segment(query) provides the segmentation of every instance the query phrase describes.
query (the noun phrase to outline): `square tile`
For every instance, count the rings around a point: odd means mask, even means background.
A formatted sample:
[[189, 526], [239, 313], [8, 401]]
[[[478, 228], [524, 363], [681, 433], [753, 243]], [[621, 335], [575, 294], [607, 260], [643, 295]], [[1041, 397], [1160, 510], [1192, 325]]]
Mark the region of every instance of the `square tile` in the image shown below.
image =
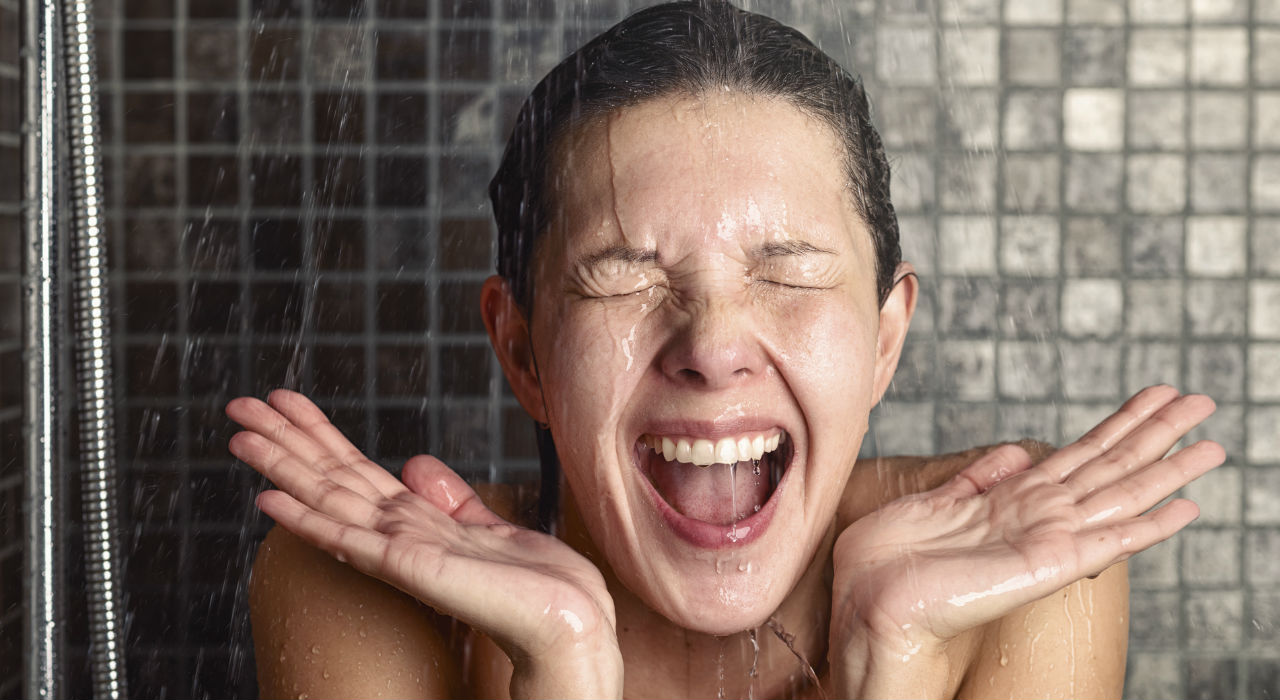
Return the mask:
[[1130, 578], [1133, 589], [1143, 591], [1168, 589], [1177, 587], [1180, 580], [1178, 568], [1180, 541], [1177, 537], [1166, 540], [1137, 554], [1130, 561]]
[[1061, 163], [1058, 154], [1015, 153], [1008, 153], [1002, 160], [1004, 171], [1004, 191], [1001, 204], [1004, 210], [1020, 212], [1055, 212], [1060, 206], [1060, 185]]
[[1194, 279], [1187, 282], [1186, 295], [1188, 330], [1194, 337], [1225, 336], [1239, 336], [1245, 333], [1246, 286], [1243, 281]]
[[1242, 661], [1247, 669], [1247, 683], [1245, 688], [1244, 697], [1261, 698], [1275, 697], [1275, 689], [1280, 688], [1280, 661], [1273, 658], [1254, 658]]
[[1126, 283], [1127, 301], [1124, 329], [1127, 334], [1133, 337], [1178, 337], [1182, 330], [1182, 284], [1176, 280], [1131, 280]]
[[1063, 19], [1063, 0], [1005, 0], [1005, 21], [1012, 25], [1039, 24], [1060, 24]]
[[938, 451], [943, 453], [961, 451], [976, 445], [991, 444], [995, 442], [997, 414], [994, 406], [981, 404], [950, 403], [938, 405], [936, 422], [938, 437]]
[[1251, 280], [1249, 284], [1249, 334], [1250, 338], [1274, 340], [1280, 339], [1280, 281], [1272, 280]]
[[1241, 217], [1193, 216], [1187, 219], [1186, 266], [1188, 273], [1199, 276], [1224, 277], [1243, 275], [1247, 268], [1247, 221]]
[[[1219, 401], [1238, 401], [1243, 399], [1245, 378], [1245, 352], [1239, 343], [1202, 343], [1192, 344], [1187, 350], [1187, 377], [1184, 390], [1191, 392], [1204, 393]], [[1253, 373], [1250, 369], [1250, 382], [1253, 383]]]
[[1246, 551], [1250, 554], [1247, 572], [1249, 582], [1260, 588], [1273, 587], [1280, 582], [1280, 556], [1274, 556], [1280, 549], [1280, 530], [1272, 529], [1249, 530], [1246, 540]]
[[1122, 348], [1119, 344], [1108, 342], [1063, 342], [1058, 343], [1062, 366], [1062, 388], [1064, 396], [1071, 400], [1092, 399], [1118, 399], [1121, 393]]
[[999, 57], [1000, 37], [999, 30], [995, 28], [978, 27], [952, 28], [942, 30], [942, 69], [944, 77], [949, 85], [993, 85], [998, 83], [1000, 63]]
[[1181, 555], [1181, 569], [1184, 583], [1198, 587], [1236, 587], [1240, 581], [1240, 532], [1235, 530], [1207, 530], [1197, 529], [1184, 532], [1179, 535], [1183, 539]]
[[1280, 29], [1264, 28], [1254, 28], [1253, 67], [1253, 74], [1255, 82], [1259, 85], [1271, 86], [1280, 85]]
[[937, 234], [932, 217], [918, 216], [899, 216], [899, 230], [903, 259], [912, 263], [920, 275], [931, 275], [936, 270]]
[[997, 144], [999, 110], [997, 93], [992, 90], [974, 88], [943, 93], [943, 109], [941, 113], [942, 133], [947, 144], [971, 150], [994, 149]]
[[1280, 212], [1280, 154], [1260, 154], [1255, 157], [1251, 173], [1251, 190], [1253, 208], [1258, 211], [1275, 212]]
[[1280, 400], [1280, 345], [1272, 343], [1250, 343], [1248, 353], [1248, 395], [1251, 400], [1262, 402]]
[[1125, 680], [1125, 688], [1124, 697], [1131, 700], [1165, 700], [1183, 697], [1182, 670], [1184, 666], [1181, 654], [1176, 652], [1163, 653], [1134, 653], [1129, 656]]
[[1186, 22], [1188, 15], [1187, 0], [1129, 0], [1129, 15], [1131, 23], [1144, 24], [1180, 24]]
[[1064, 141], [1068, 148], [1083, 151], [1111, 151], [1120, 149], [1124, 143], [1125, 108], [1124, 91], [1117, 89], [1093, 88], [1072, 88], [1065, 91], [1063, 101], [1064, 117]]
[[1060, 230], [1059, 221], [1056, 217], [1042, 216], [1021, 216], [1017, 217], [1005, 217], [1001, 219], [1000, 263], [1001, 271], [1007, 274], [1038, 276], [1055, 276], [1058, 272], [1060, 244]]
[[1052, 344], [1028, 341], [1024, 342], [1003, 342], [999, 345], [997, 354], [999, 390], [1000, 397], [1018, 399], [1042, 399], [1054, 397], [1058, 384], [1058, 353]]
[[1119, 331], [1123, 316], [1123, 290], [1120, 281], [1115, 279], [1070, 279], [1063, 282], [1061, 317], [1063, 331], [1070, 337], [1111, 337]]
[[928, 146], [936, 142], [937, 126], [937, 101], [934, 90], [894, 89], [887, 91], [877, 99], [875, 121], [879, 128], [885, 147], [892, 148]]
[[1017, 86], [1055, 86], [1061, 82], [1061, 55], [1062, 33], [1057, 29], [1023, 28], [1009, 28], [1004, 31], [1004, 78], [1009, 84]]
[[921, 28], [906, 26], [882, 26], [877, 28], [876, 43], [877, 50], [876, 65], [876, 75], [880, 80], [893, 85], [934, 85], [937, 81], [936, 65], [937, 59], [934, 31], [930, 28]]
[[1021, 280], [1011, 276], [1004, 280], [1000, 302], [1001, 307], [998, 321], [1005, 337], [1040, 338], [1056, 333], [1058, 326], [1058, 285], [1048, 280]]
[[1280, 218], [1271, 217], [1265, 218], [1259, 217], [1254, 219], [1251, 243], [1251, 252], [1250, 261], [1252, 271], [1257, 274], [1269, 276], [1280, 276]]
[[920, 425], [934, 425], [934, 408], [932, 404], [895, 401], [880, 404], [873, 413], [873, 418], [868, 438], [874, 442], [880, 455], [917, 454], [935, 454], [932, 431], [920, 431]]
[[936, 201], [936, 169], [932, 158], [927, 154], [911, 152], [897, 154], [891, 170], [891, 184], [893, 204], [898, 212], [906, 213], [927, 211], [932, 208]]
[[945, 278], [938, 282], [938, 310], [937, 329], [945, 335], [985, 335], [993, 333], [996, 328], [997, 290], [994, 280], [987, 278]]
[[1125, 350], [1125, 393], [1134, 394], [1144, 388], [1159, 384], [1177, 385], [1181, 383], [1181, 349], [1176, 343], [1141, 342], [1130, 344]]
[[996, 437], [998, 441], [1013, 441], [1025, 439], [1032, 439], [1054, 444], [1060, 442], [1058, 435], [1058, 409], [1053, 403], [1045, 404], [1017, 403], [1005, 402], [997, 407], [998, 431]]
[[[1253, 468], [1246, 471], [1245, 481], [1249, 485], [1245, 492], [1245, 523], [1251, 525], [1280, 525], [1280, 470], [1270, 466]], [[1280, 456], [1280, 451], [1275, 449], [1274, 428], [1275, 422], [1267, 423], [1268, 418], [1274, 420], [1280, 412], [1274, 407], [1255, 407], [1249, 417], [1249, 427], [1251, 432], [1248, 448], [1250, 462], [1275, 463]]]
[[1191, 161], [1191, 208], [1197, 212], [1243, 212], [1246, 208], [1247, 154], [1213, 154], [1195, 153]]
[[1130, 36], [1128, 54], [1128, 79], [1132, 85], [1145, 87], [1160, 86], [1181, 86], [1186, 79], [1188, 43], [1187, 31], [1183, 29], [1161, 28], [1157, 29], [1134, 29]]
[[1120, 272], [1123, 259], [1122, 245], [1124, 234], [1122, 222], [1113, 217], [1074, 217], [1068, 220], [1063, 243], [1063, 267], [1065, 274], [1073, 276], [1095, 276], [1108, 275]]
[[890, 392], [894, 403], [900, 400], [917, 400], [932, 397], [939, 372], [935, 345], [931, 342], [916, 342], [910, 335], [904, 347], [899, 362], [898, 369], [891, 382]]
[[996, 205], [996, 159], [992, 154], [969, 152], [957, 153], [944, 153], [941, 158], [940, 198], [943, 211], [963, 213], [979, 213], [992, 211]]
[[1138, 153], [1130, 156], [1126, 162], [1128, 179], [1126, 193], [1130, 211], [1147, 214], [1181, 213], [1185, 205], [1186, 163], [1182, 155], [1151, 153]]
[[1128, 124], [1128, 138], [1130, 147], [1138, 149], [1177, 150], [1186, 147], [1186, 126], [1187, 110], [1185, 93], [1164, 91], [1152, 92], [1139, 92], [1131, 91], [1129, 95]]
[[[1280, 591], [1270, 590], [1253, 590], [1249, 598], [1250, 618], [1251, 624], [1248, 629], [1250, 641], [1254, 642], [1257, 647], [1265, 649], [1273, 649], [1280, 640]], [[1269, 687], [1280, 687], [1279, 679]]]
[[1086, 403], [1082, 402], [1065, 404], [1062, 412], [1063, 444], [1076, 441], [1088, 431], [1094, 428], [1114, 412], [1116, 406], [1110, 401]]
[[988, 400], [994, 397], [995, 373], [995, 350], [993, 342], [984, 340], [943, 340], [938, 347], [940, 369], [939, 394], [950, 398], [973, 401], [978, 400]]
[[1243, 593], [1237, 590], [1222, 591], [1195, 591], [1187, 593], [1183, 606], [1186, 623], [1186, 639], [1188, 648], [1221, 651], [1238, 648], [1243, 615]]
[[1239, 524], [1242, 515], [1240, 511], [1243, 496], [1241, 472], [1238, 468], [1230, 466], [1219, 466], [1181, 489], [1181, 495], [1195, 502], [1200, 508], [1200, 517], [1196, 520], [1197, 524], [1209, 526]]
[[1058, 144], [1060, 127], [1063, 111], [1063, 102], [1059, 93], [1046, 91], [1017, 91], [1008, 93], [1004, 109], [1003, 147], [1012, 150], [1033, 150], [1054, 148]]
[[1185, 698], [1236, 698], [1236, 689], [1238, 684], [1240, 660], [1236, 658], [1193, 657], [1186, 659], [1186, 675]]
[[1248, 106], [1244, 94], [1214, 91], [1193, 91], [1191, 95], [1191, 140], [1194, 147], [1209, 149], [1242, 149], [1247, 146], [1248, 134], [1247, 128], [1248, 116]]
[[950, 216], [939, 219], [939, 265], [942, 272], [950, 274], [981, 274], [996, 272], [996, 239], [994, 222], [989, 217], [971, 216]]
[[1067, 9], [1067, 21], [1071, 24], [1090, 24], [1123, 25], [1126, 19], [1125, 0], [1068, 0]]
[[1124, 82], [1125, 59], [1126, 59], [1124, 30], [1100, 27], [1071, 28], [1066, 33], [1064, 54], [1067, 65], [1067, 79], [1069, 84], [1080, 86], [1121, 86]]
[[1133, 217], [1129, 220], [1128, 231], [1129, 257], [1128, 262], [1130, 272], [1140, 275], [1180, 275], [1183, 270], [1183, 236], [1184, 220], [1180, 217]]
[[[1189, 444], [1199, 440], [1211, 439], [1220, 443], [1226, 452], [1228, 461], [1242, 459], [1245, 454], [1245, 409], [1243, 405], [1219, 402], [1216, 411], [1200, 425], [1193, 429], [1184, 440], [1184, 444]], [[1240, 517], [1238, 499], [1236, 505], [1222, 512], [1224, 518], [1230, 518], [1232, 523], [1238, 521]]]
[[949, 23], [994, 23], [999, 21], [1001, 0], [942, 0], [939, 4], [939, 12], [943, 21]]
[[1122, 184], [1124, 161], [1119, 154], [1087, 153], [1069, 152], [1065, 166], [1065, 187], [1066, 207], [1081, 213], [1090, 212], [1103, 213], [1118, 212], [1121, 207]]
[[1248, 34], [1244, 28], [1211, 27], [1196, 27], [1192, 29], [1190, 75], [1192, 83], [1197, 85], [1242, 86], [1246, 82], [1248, 63]]
[[1178, 645], [1180, 623], [1179, 614], [1180, 601], [1178, 593], [1174, 591], [1135, 591], [1130, 597], [1130, 637], [1134, 650], [1149, 650], [1169, 648], [1176, 649]]
[[1249, 0], [1191, 0], [1191, 9], [1192, 21], [1196, 23], [1235, 22], [1242, 22], [1247, 19], [1249, 11]]
[[1253, 142], [1255, 147], [1276, 149], [1280, 147], [1280, 92], [1256, 92], [1254, 96], [1254, 119]]

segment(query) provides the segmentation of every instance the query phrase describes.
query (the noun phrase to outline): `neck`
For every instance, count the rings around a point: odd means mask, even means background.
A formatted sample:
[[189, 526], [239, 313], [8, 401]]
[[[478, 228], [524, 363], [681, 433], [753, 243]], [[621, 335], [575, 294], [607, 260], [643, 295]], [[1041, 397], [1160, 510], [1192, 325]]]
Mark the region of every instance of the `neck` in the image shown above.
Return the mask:
[[562, 484], [562, 538], [598, 566], [606, 581], [615, 604], [618, 637], [625, 665], [625, 696], [630, 697], [682, 697], [765, 698], [813, 695], [815, 682], [825, 671], [831, 600], [831, 550], [835, 534], [834, 524], [823, 539], [805, 573], [782, 604], [760, 627], [720, 637], [683, 628], [651, 609], [620, 582], [587, 533], [568, 487]]

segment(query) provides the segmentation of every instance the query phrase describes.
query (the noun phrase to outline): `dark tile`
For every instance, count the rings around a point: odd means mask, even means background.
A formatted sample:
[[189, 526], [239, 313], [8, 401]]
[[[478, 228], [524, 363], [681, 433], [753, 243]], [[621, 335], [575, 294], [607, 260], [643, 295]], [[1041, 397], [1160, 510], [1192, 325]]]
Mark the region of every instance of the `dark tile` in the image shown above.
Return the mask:
[[189, 685], [189, 677], [185, 671], [186, 659], [182, 654], [157, 652], [156, 647], [149, 647], [141, 651], [131, 649], [127, 657], [126, 667], [130, 693], [138, 697], [168, 697], [184, 695], [182, 689]]
[[364, 142], [365, 124], [365, 101], [363, 95], [350, 92], [321, 92], [313, 95], [314, 122], [314, 134], [316, 143], [348, 144]]
[[424, 158], [404, 156], [384, 156], [378, 158], [376, 165], [376, 176], [375, 191], [378, 205], [406, 207], [424, 207], [427, 203], [427, 165]]
[[367, 179], [365, 175], [364, 164], [359, 156], [343, 156], [339, 157], [317, 157], [314, 161], [314, 179], [315, 205], [326, 209], [356, 207], [364, 205]]
[[264, 270], [279, 270], [296, 269], [302, 267], [302, 236], [300, 224], [297, 220], [266, 219], [254, 221], [251, 226], [252, 253], [254, 268]]
[[937, 371], [937, 359], [934, 345], [929, 343], [918, 343], [908, 342], [903, 348], [898, 367], [889, 389], [890, 395], [896, 400], [911, 400], [932, 396], [932, 389]]
[[939, 305], [938, 324], [939, 330], [948, 335], [989, 334], [996, 330], [997, 287], [994, 280], [977, 278], [966, 278], [962, 279], [944, 279], [939, 282]]
[[440, 17], [444, 19], [474, 19], [491, 17], [493, 13], [493, 8], [490, 0], [439, 0]]
[[302, 0], [250, 0], [250, 10], [251, 16], [257, 19], [284, 19], [299, 18], [302, 13]]
[[994, 406], [984, 405], [971, 405], [963, 403], [952, 403], [939, 406], [937, 410], [938, 448], [941, 452], [957, 451], [969, 448], [976, 444], [989, 444], [995, 442], [997, 418]]
[[1126, 58], [1124, 29], [1091, 27], [1069, 29], [1065, 38], [1064, 51], [1069, 83], [1073, 85], [1102, 86], [1123, 86]]
[[236, 143], [239, 138], [239, 121], [237, 97], [234, 93], [190, 93], [187, 98], [187, 138], [194, 143]]
[[537, 446], [533, 421], [520, 406], [503, 408], [503, 456], [509, 459], [536, 459], [538, 455]]
[[238, 163], [234, 156], [206, 156], [190, 155], [188, 159], [188, 200], [190, 205], [197, 208], [207, 206], [235, 206], [239, 201]]
[[267, 92], [253, 94], [249, 101], [249, 120], [247, 137], [254, 143], [271, 145], [296, 143], [302, 141], [301, 122], [301, 94], [294, 92]]
[[252, 81], [262, 81], [296, 80], [300, 75], [300, 31], [289, 29], [261, 30], [250, 35], [248, 78]]
[[129, 396], [144, 396], [151, 397], [177, 394], [179, 390], [180, 364], [175, 346], [167, 344], [159, 344], [131, 345], [127, 347], [125, 357], [127, 371], [125, 377], [125, 387]]
[[134, 29], [123, 31], [124, 62], [123, 77], [127, 80], [160, 80], [174, 78], [174, 48], [173, 33], [168, 30]]
[[531, 19], [553, 19], [556, 15], [557, 8], [554, 0], [501, 0], [504, 19], [510, 20]]
[[160, 155], [125, 155], [125, 182], [124, 197], [126, 205], [133, 207], [160, 207], [173, 205], [176, 199], [175, 182], [175, 160], [171, 157]]
[[1129, 271], [1142, 275], [1176, 275], [1182, 273], [1183, 259], [1183, 218], [1136, 217], [1129, 220], [1127, 239], [1129, 243]]
[[454, 406], [443, 412], [441, 419], [442, 435], [438, 451], [443, 461], [456, 464], [460, 467], [465, 464], [475, 465], [484, 464], [491, 460], [493, 451], [492, 442], [489, 437], [486, 409], [472, 406]]
[[130, 493], [130, 512], [134, 521], [145, 525], [165, 523], [179, 518], [183, 498], [184, 482], [174, 470], [154, 469], [134, 470], [130, 473], [131, 488]]
[[[239, 431], [239, 426], [233, 423], [225, 416], [224, 410], [227, 400], [217, 399], [208, 404], [192, 406], [189, 410], [188, 419], [190, 438], [190, 458], [197, 459], [225, 461], [229, 455], [228, 442], [231, 436]], [[236, 491], [248, 477], [240, 478], [237, 471], [237, 476], [233, 477], [224, 476], [220, 479], [222, 483], [219, 493], [237, 493], [243, 504], [251, 502], [252, 494]], [[192, 507], [196, 509], [203, 507], [207, 502], [193, 495]], [[225, 383], [216, 391], [223, 395], [230, 394]]]
[[17, 6], [5, 6], [0, 8], [0, 63], [12, 65], [17, 65], [19, 61], [19, 51], [21, 44], [19, 33], [20, 22]]
[[401, 32], [382, 30], [375, 36], [375, 74], [377, 78], [388, 80], [420, 80], [428, 78], [425, 41], [421, 32]]
[[251, 285], [250, 294], [252, 308], [251, 329], [258, 333], [296, 333], [301, 330], [304, 310], [304, 288], [300, 283], [290, 282], [260, 282]]
[[14, 77], [0, 77], [0, 132], [15, 133], [20, 132], [22, 119], [21, 108], [22, 103], [20, 82]]
[[485, 329], [480, 312], [480, 296], [481, 282], [442, 282], [439, 287], [440, 299], [440, 329], [446, 333], [484, 333]]
[[316, 18], [329, 19], [354, 19], [363, 17], [367, 11], [367, 4], [365, 0], [314, 0], [313, 7], [313, 14]]
[[377, 376], [378, 394], [387, 396], [422, 397], [429, 395], [430, 390], [429, 354], [424, 343], [411, 345], [380, 345], [377, 350]]
[[[244, 67], [239, 60], [237, 48], [241, 32], [231, 29], [201, 27], [200, 29], [186, 32], [184, 40], [186, 55], [186, 76], [191, 79], [221, 81], [230, 81], [239, 78]], [[234, 7], [234, 2], [226, 4]]]
[[1120, 271], [1123, 261], [1122, 243], [1124, 238], [1123, 222], [1109, 217], [1072, 217], [1067, 223], [1063, 245], [1063, 267], [1068, 276], [1092, 276], [1111, 275]]
[[130, 20], [154, 20], [171, 19], [174, 15], [174, 3], [167, 0], [124, 0], [124, 15]]
[[430, 266], [432, 261], [430, 251], [430, 236], [424, 220], [418, 217], [399, 217], [378, 220], [374, 242], [376, 259], [375, 263], [378, 269], [398, 271], [426, 271]]
[[447, 80], [458, 80], [481, 81], [489, 79], [492, 72], [492, 60], [490, 46], [490, 34], [486, 31], [479, 31], [450, 29], [441, 31], [445, 34], [438, 37], [436, 44], [439, 50], [439, 62], [441, 78]]
[[441, 390], [446, 397], [471, 396], [480, 397], [487, 396], [490, 377], [490, 360], [492, 352], [488, 344], [471, 346], [444, 346], [440, 352], [441, 372], [440, 370]]
[[1248, 681], [1245, 696], [1257, 700], [1275, 700], [1280, 699], [1280, 660], [1274, 659], [1251, 659], [1246, 662]]
[[317, 345], [312, 351], [315, 388], [317, 392], [331, 398], [341, 397], [362, 397], [366, 389], [364, 348], [359, 345]]
[[365, 256], [365, 233], [363, 221], [353, 219], [327, 218], [316, 224], [317, 228], [314, 239], [316, 247], [315, 257], [317, 266], [321, 269], [332, 270], [356, 270], [364, 268]]
[[1186, 659], [1186, 697], [1192, 700], [1219, 700], [1236, 696], [1238, 660], [1234, 659], [1193, 658]]
[[126, 284], [125, 293], [125, 322], [127, 331], [134, 333], [155, 333], [172, 332], [177, 330], [176, 307], [177, 296], [175, 286], [168, 282], [153, 282], [131, 281]]
[[427, 95], [419, 93], [392, 93], [379, 95], [377, 99], [378, 121], [378, 141], [385, 143], [405, 143], [421, 145], [427, 143]]
[[[201, 644], [226, 645], [231, 639], [236, 618], [236, 598], [233, 587], [208, 589], [192, 595], [190, 627], [192, 641]], [[230, 695], [223, 695], [219, 697], [233, 697]], [[205, 687], [206, 693], [210, 689]]]
[[300, 156], [276, 154], [268, 156], [255, 157], [251, 164], [251, 180], [253, 201], [255, 205], [264, 206], [296, 207], [301, 205], [302, 180]]
[[131, 408], [127, 410], [129, 440], [125, 441], [124, 449], [134, 459], [151, 459], [170, 460], [179, 458], [178, 442], [179, 438], [179, 408]]
[[191, 308], [188, 315], [188, 328], [194, 333], [225, 334], [234, 333], [239, 330], [241, 313], [240, 304], [240, 289], [238, 283], [208, 282], [196, 282], [191, 285], [190, 298]]
[[[0, 405], [7, 406], [21, 405], [25, 382], [21, 381], [25, 371], [21, 349], [16, 347], [13, 351], [0, 352]], [[9, 449], [9, 445], [3, 442], [4, 437], [0, 435], [0, 458]], [[21, 448], [14, 446], [13, 451], [15, 455]]]
[[491, 219], [445, 219], [440, 222], [438, 249], [438, 262], [442, 270], [478, 270], [489, 271], [494, 269], [494, 251]]
[[232, 3], [225, 0], [186, 0], [188, 4], [188, 16], [195, 19], [227, 19], [237, 17], [238, 3]]
[[379, 17], [392, 18], [411, 18], [424, 19], [429, 15], [430, 4], [421, 0], [376, 0]]
[[459, 155], [444, 155], [440, 160], [439, 170], [440, 178], [440, 196], [450, 207], [480, 209], [487, 206], [488, 183], [492, 175], [486, 156]]
[[383, 458], [403, 458], [427, 452], [429, 448], [428, 439], [428, 416], [425, 409], [407, 408], [382, 408], [377, 411], [377, 431], [375, 439], [377, 455]]
[[365, 289], [364, 284], [330, 283], [322, 283], [317, 286], [316, 302], [314, 311], [316, 330], [320, 332], [357, 333], [364, 330], [365, 320], [365, 311], [364, 307]]
[[232, 390], [239, 391], [239, 383], [242, 379], [238, 355], [240, 350], [233, 346], [222, 346], [197, 343], [188, 354], [188, 368], [187, 379], [192, 393], [199, 395], [213, 394], [218, 395], [227, 395]]
[[[22, 197], [23, 188], [21, 176], [23, 170], [19, 167], [7, 167], [0, 170], [0, 196], [7, 201], [17, 201]], [[9, 164], [23, 163], [22, 156], [19, 148], [15, 146], [11, 147], [0, 147], [0, 161]]]
[[[239, 525], [254, 507], [248, 475], [252, 473], [233, 464], [218, 469], [193, 471], [189, 476], [192, 520], [199, 523], [227, 525]], [[230, 423], [225, 417], [221, 422]]]
[[191, 536], [193, 555], [187, 571], [189, 580], [200, 583], [215, 584], [234, 589], [233, 583], [239, 578], [242, 562], [245, 558], [239, 535], [208, 534], [198, 533]]
[[175, 592], [171, 591], [152, 591], [145, 595], [132, 595], [125, 598], [129, 622], [130, 636], [134, 645], [148, 644], [171, 645], [181, 644], [186, 641], [186, 634], [175, 613], [178, 608]]
[[418, 282], [383, 282], [378, 284], [377, 327], [380, 332], [425, 333], [428, 327], [429, 304], [425, 284]]
[[150, 271], [171, 270], [178, 266], [177, 246], [179, 235], [176, 220], [165, 218], [154, 219], [129, 219], [125, 221], [125, 267], [133, 271]]
[[21, 292], [18, 285], [7, 284], [0, 287], [0, 340], [15, 340], [22, 335], [22, 311]]
[[[15, 214], [0, 214], [0, 271], [7, 272], [17, 272], [21, 270], [22, 264], [23, 237], [20, 217]], [[15, 193], [14, 202], [21, 198], [21, 194]]]
[[262, 396], [277, 388], [287, 388], [301, 391], [300, 372], [302, 367], [300, 347], [294, 342], [284, 345], [261, 344], [254, 347], [252, 362], [252, 385], [251, 394]]
[[1219, 401], [1240, 400], [1244, 398], [1245, 365], [1245, 354], [1242, 345], [1234, 343], [1214, 343], [1210, 344], [1191, 344], [1187, 351], [1187, 374], [1185, 387], [1188, 391], [1207, 394]]

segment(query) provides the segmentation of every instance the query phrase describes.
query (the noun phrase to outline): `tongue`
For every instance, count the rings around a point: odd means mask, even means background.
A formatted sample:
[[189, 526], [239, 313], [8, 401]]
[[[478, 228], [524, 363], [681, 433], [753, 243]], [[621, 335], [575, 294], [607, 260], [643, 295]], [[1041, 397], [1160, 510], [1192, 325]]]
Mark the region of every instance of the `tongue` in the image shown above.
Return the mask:
[[649, 451], [649, 475], [659, 494], [676, 510], [687, 517], [717, 525], [729, 525], [751, 515], [766, 502], [771, 492], [767, 466], [762, 463], [759, 470], [761, 474], [755, 475], [752, 461], [743, 461], [735, 465], [715, 464], [705, 467], [665, 460], [659, 455]]

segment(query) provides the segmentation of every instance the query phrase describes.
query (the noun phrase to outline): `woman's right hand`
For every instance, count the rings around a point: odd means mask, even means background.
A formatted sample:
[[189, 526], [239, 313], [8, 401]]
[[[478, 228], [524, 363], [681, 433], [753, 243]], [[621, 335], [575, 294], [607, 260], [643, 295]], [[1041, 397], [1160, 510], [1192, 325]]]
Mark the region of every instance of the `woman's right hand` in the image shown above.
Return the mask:
[[266, 403], [246, 396], [229, 402], [226, 415], [247, 429], [231, 438], [230, 451], [270, 480], [279, 489], [261, 493], [257, 506], [283, 527], [338, 559], [491, 636], [514, 663], [511, 697], [619, 697], [622, 689], [622, 662], [617, 643], [614, 606], [601, 574], [588, 560], [557, 538], [513, 525], [491, 512], [457, 474], [432, 456], [416, 456], [403, 467], [402, 482], [360, 453], [310, 400], [292, 391], [276, 390]]

